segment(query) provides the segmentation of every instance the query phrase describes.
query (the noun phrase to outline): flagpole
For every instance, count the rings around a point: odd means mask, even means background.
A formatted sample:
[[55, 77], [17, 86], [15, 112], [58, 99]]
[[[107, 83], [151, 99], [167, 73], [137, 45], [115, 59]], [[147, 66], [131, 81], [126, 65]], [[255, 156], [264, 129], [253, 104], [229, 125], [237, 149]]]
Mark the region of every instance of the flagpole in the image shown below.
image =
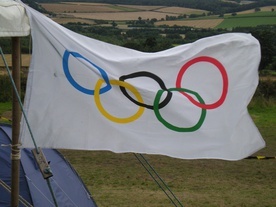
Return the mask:
[[[13, 90], [12, 112], [12, 135], [11, 158], [11, 170], [12, 168], [11, 175], [11, 207], [18, 207], [19, 205], [19, 188], [20, 160], [20, 153], [19, 142], [20, 120], [21, 117], [20, 112], [20, 106], [15, 92]], [[20, 38], [18, 37], [12, 37], [12, 76], [15, 83], [16, 88], [19, 94], [20, 94], [20, 77], [21, 59]]]

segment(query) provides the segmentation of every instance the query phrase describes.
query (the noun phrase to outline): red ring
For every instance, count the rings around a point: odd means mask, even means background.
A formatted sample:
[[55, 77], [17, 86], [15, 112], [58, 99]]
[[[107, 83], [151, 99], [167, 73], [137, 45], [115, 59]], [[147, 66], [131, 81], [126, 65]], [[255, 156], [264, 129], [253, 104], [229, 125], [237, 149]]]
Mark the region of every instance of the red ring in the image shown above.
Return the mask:
[[221, 96], [218, 101], [215, 102], [210, 104], [203, 104], [197, 101], [191, 96], [188, 94], [184, 92], [179, 92], [181, 93], [185, 96], [195, 105], [203, 109], [213, 109], [219, 107], [225, 100], [228, 90], [228, 78], [227, 73], [224, 67], [219, 61], [214, 58], [206, 56], [200, 56], [189, 61], [183, 65], [178, 74], [176, 82], [176, 87], [178, 88], [182, 88], [181, 85], [181, 81], [184, 74], [189, 67], [194, 64], [200, 62], [207, 62], [211, 63], [216, 66], [219, 70], [222, 76], [223, 84], [222, 92]]

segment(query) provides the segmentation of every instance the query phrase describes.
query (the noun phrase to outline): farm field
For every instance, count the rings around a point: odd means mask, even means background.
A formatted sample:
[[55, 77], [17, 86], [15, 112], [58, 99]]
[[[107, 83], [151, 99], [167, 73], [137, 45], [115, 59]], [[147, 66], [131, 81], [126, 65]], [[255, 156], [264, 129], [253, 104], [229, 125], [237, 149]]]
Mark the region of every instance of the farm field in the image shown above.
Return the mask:
[[[31, 57], [31, 55], [27, 54], [22, 54], [21, 57], [21, 64], [23, 68], [24, 66], [24, 68], [29, 66]], [[4, 55], [8, 65], [10, 68], [12, 65], [12, 59], [11, 54], [6, 54]], [[5, 68], [4, 62], [3, 61], [1, 57], [0, 59], [0, 69]], [[1, 74], [1, 69], [0, 72]]]
[[187, 20], [169, 21], [159, 21], [154, 24], [157, 25], [163, 25], [165, 24], [169, 26], [175, 26], [173, 25], [181, 26], [185, 26], [199, 28], [214, 28], [220, 24], [220, 23], [224, 21], [224, 19], [220, 18], [216, 18], [218, 19], [202, 19], [196, 20], [198, 19], [191, 20]]
[[[267, 6], [259, 8], [262, 10], [260, 11], [270, 12], [271, 10], [276, 8], [276, 6]], [[243, 11], [240, 12], [237, 12], [237, 14], [242, 14], [255, 13], [255, 10], [253, 9], [249, 10]]]
[[178, 16], [178, 14], [170, 13], [164, 13], [152, 11], [141, 11], [137, 12], [116, 12], [110, 13], [112, 12], [93, 13], [76, 13], [70, 14], [73, 16], [77, 18], [93, 19], [100, 20], [110, 20], [119, 21], [136, 20], [140, 17], [143, 19], [150, 19], [155, 18], [159, 20], [167, 18], [166, 17], [166, 15], [173, 16]]
[[164, 13], [185, 14], [201, 14], [204, 12], [208, 12], [206, 11], [197, 9], [193, 9], [180, 7], [174, 7], [156, 6], [152, 6], [130, 5], [119, 5], [92, 3], [85, 3], [77, 2], [79, 3], [69, 2], [65, 2], [61, 3], [45, 3], [39, 4], [47, 10], [56, 13], [91, 13], [112, 12], [127, 12], [148, 11], [152, 11]]
[[275, 25], [276, 23], [276, 15], [275, 17], [269, 17], [271, 18], [264, 17], [260, 17], [254, 18], [254, 19], [249, 17], [247, 18], [232, 18], [226, 19], [220, 23], [220, 24], [215, 27], [218, 28], [226, 28], [243, 27], [254, 27], [260, 25]]
[[[80, 22], [87, 23], [83, 20], [93, 19], [91, 20], [112, 20], [117, 21], [136, 20], [140, 17], [143, 19], [150, 19], [155, 18], [158, 20], [165, 19], [167, 15], [170, 16], [177, 16], [183, 14], [201, 14], [208, 11], [179, 7], [150, 6], [128, 5], [115, 5], [109, 4], [87, 3], [82, 3], [64, 2], [62, 3], [43, 3], [40, 5], [47, 10], [55, 13], [62, 18], [54, 18], [54, 21], [58, 22], [66, 23], [70, 21], [75, 22]], [[78, 20], [73, 20], [76, 18]]]
[[45, 3], [40, 5], [46, 9], [47, 10], [56, 13], [68, 13], [81, 12], [86, 13], [105, 12], [114, 12], [121, 11], [111, 5], [105, 4], [101, 4], [83, 3]]
[[256, 12], [253, 10], [249, 10], [241, 12], [238, 12], [236, 16], [232, 16], [231, 14], [225, 14], [224, 18], [218, 18], [218, 16], [207, 16], [199, 18], [163, 21], [168, 16], [177, 17], [186, 14], [186, 15], [195, 14], [199, 15], [204, 13], [208, 13], [208, 11], [178, 7], [150, 6], [126, 5], [120, 5], [93, 3], [71, 2], [65, 2], [61, 3], [46, 3], [40, 4], [46, 9], [57, 14], [58, 15], [52, 19], [61, 24], [71, 22], [78, 22], [91, 24], [95, 24], [94, 20], [118, 21], [118, 27], [127, 29], [123, 22], [130, 20], [137, 20], [138, 18], [147, 19], [152, 19], [154, 18], [158, 20], [154, 25], [182, 26], [186, 26], [198, 28], [226, 28], [254, 26], [265, 24], [276, 24], [276, 13], [272, 12], [273, 6], [262, 7], [260, 12]]

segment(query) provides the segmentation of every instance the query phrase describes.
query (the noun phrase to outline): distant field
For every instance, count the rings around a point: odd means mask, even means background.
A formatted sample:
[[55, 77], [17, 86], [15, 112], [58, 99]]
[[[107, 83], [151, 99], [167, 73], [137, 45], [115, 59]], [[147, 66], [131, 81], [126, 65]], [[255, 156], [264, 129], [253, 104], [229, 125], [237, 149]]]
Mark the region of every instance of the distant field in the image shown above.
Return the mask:
[[135, 5], [119, 5], [122, 7], [130, 8], [138, 10], [150, 11], [157, 10], [161, 8], [164, 8], [164, 6], [151, 6]]
[[165, 20], [166, 16], [166, 15], [173, 16], [179, 16], [176, 14], [169, 13], [165, 13], [150, 11], [141, 11], [139, 12], [117, 12], [109, 13], [111, 12], [97, 13], [72, 13], [73, 16], [77, 18], [86, 18], [100, 20], [110, 20], [119, 21], [134, 20], [138, 20], [139, 16], [140, 17], [143, 19], [150, 19], [155, 18], [159, 20], [161, 20], [163, 17]]
[[239, 14], [238, 15], [233, 17], [231, 16], [226, 16], [223, 22], [216, 27], [217, 28], [224, 28], [243, 27], [254, 27], [260, 25], [275, 25], [276, 23], [276, 12], [253, 12], [255, 13]]
[[[21, 63], [23, 67], [28, 67], [30, 63], [31, 55], [27, 54], [22, 54], [21, 57]], [[10, 68], [12, 65], [11, 54], [6, 54], [4, 55], [8, 65]], [[4, 62], [3, 61], [1, 57], [0, 59], [0, 68], [5, 68]], [[4, 70], [0, 70], [0, 75], [3, 71]]]
[[260, 25], [275, 25], [276, 23], [276, 17], [274, 18], [258, 17], [260, 18], [255, 18], [254, 20], [251, 18], [242, 18], [226, 19], [220, 24], [215, 28], [226, 28], [243, 27], [254, 27]]
[[[276, 9], [276, 6], [265, 6], [267, 7], [262, 7], [260, 8], [262, 12], [263, 11], [271, 11], [273, 8]], [[244, 11], [240, 12], [237, 12], [237, 14], [242, 14], [255, 13], [255, 10], [253, 9]]]
[[185, 26], [199, 28], [213, 28], [220, 24], [220, 23], [225, 20], [221, 19], [204, 19], [196, 20], [197, 19], [193, 20], [173, 21], [160, 21], [155, 23], [155, 25], [163, 25], [165, 24], [169, 26], [175, 26], [173, 25], [181, 26]]
[[95, 24], [95, 21], [91, 19], [76, 18], [74, 17], [64, 17], [62, 18], [60, 17], [56, 18], [53, 18], [51, 19], [60, 24], [65, 24], [70, 22], [71, 23], [78, 23], [78, 22], [82, 23], [91, 24], [91, 25]]
[[[130, 5], [122, 5], [95, 3], [73, 2], [65, 2], [61, 3], [56, 3], [40, 4], [46, 9], [57, 14], [57, 17], [52, 19], [61, 24], [71, 22], [79, 22], [91, 24], [95, 24], [93, 20], [121, 21], [136, 20], [139, 18], [146, 19], [151, 19], [155, 18], [159, 21], [154, 24], [159, 25], [164, 25], [172, 26], [176, 25], [181, 26], [186, 26], [198, 28], [226, 28], [254, 26], [265, 24], [276, 24], [276, 12], [272, 12], [273, 6], [262, 7], [260, 12], [256, 12], [253, 9], [237, 13], [237, 16], [231, 16], [231, 14], [225, 14], [224, 18], [219, 18], [216, 16], [207, 16], [202, 18], [167, 21], [162, 21], [162, 19], [166, 19], [166, 16], [174, 16], [176, 17], [180, 15], [200, 14], [207, 13], [208, 11], [178, 7], [152, 6]], [[125, 28], [124, 25], [120, 24], [120, 28]]]
[[[73, 18], [89, 19], [100, 20], [112, 20], [119, 21], [132, 20], [136, 20], [140, 17], [143, 19], [150, 19], [155, 18], [159, 20], [163, 18], [165, 19], [166, 15], [171, 16], [177, 16], [181, 14], [201, 14], [208, 11], [201, 10], [185, 8], [181, 7], [175, 7], [153, 6], [126, 5], [101, 4], [95, 3], [85, 3], [77, 2], [79, 3], [67, 2], [62, 3], [44, 3], [39, 5], [43, 6], [47, 10], [55, 13], [59, 15], [66, 15], [70, 14], [70, 18], [75, 22], [80, 20], [73, 20]], [[64, 16], [62, 20], [55, 18], [54, 20], [59, 23], [68, 22]]]
[[48, 4], [45, 3], [40, 5], [46, 9], [47, 10], [56, 13], [66, 13], [83, 12], [88, 13], [93, 12], [91, 13], [98, 12], [114, 12], [121, 11], [117, 9], [119, 8], [115, 8], [110, 5], [104, 4], [83, 3], [50, 3]]
[[185, 8], [181, 7], [166, 7], [162, 8], [154, 11], [156, 11], [168, 13], [183, 14], [188, 14], [186, 15], [193, 14], [201, 14], [205, 12], [206, 14], [208, 11], [196, 9]]

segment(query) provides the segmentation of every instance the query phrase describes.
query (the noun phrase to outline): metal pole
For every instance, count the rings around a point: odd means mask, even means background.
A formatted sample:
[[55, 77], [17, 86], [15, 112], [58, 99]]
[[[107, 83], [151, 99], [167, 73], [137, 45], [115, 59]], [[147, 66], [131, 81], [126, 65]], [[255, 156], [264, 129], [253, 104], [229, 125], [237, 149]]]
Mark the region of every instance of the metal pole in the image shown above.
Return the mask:
[[[11, 159], [12, 166], [11, 177], [11, 207], [18, 207], [19, 205], [19, 187], [20, 161], [20, 157], [19, 138], [20, 124], [21, 114], [19, 102], [17, 99], [16, 94], [13, 90], [12, 114], [12, 136]], [[21, 61], [21, 57], [20, 38], [18, 37], [12, 37], [12, 76], [16, 86], [17, 90], [20, 95], [20, 75]]]

